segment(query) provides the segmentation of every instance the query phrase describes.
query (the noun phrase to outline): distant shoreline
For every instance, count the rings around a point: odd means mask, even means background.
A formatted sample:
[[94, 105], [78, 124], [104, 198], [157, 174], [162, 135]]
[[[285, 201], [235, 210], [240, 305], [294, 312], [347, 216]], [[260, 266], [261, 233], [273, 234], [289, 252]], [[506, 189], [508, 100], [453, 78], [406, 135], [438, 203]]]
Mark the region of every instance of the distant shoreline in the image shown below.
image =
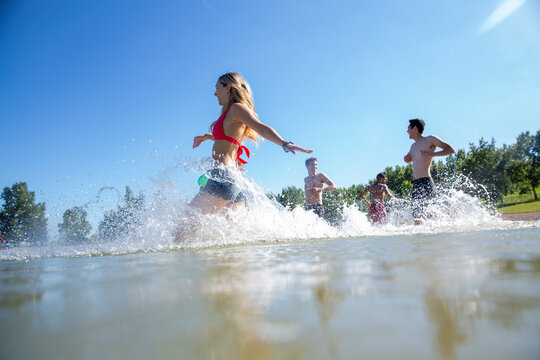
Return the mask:
[[540, 220], [540, 212], [528, 212], [526, 213], [519, 213], [501, 214], [503, 219], [505, 220], [520, 221], [533, 221]]

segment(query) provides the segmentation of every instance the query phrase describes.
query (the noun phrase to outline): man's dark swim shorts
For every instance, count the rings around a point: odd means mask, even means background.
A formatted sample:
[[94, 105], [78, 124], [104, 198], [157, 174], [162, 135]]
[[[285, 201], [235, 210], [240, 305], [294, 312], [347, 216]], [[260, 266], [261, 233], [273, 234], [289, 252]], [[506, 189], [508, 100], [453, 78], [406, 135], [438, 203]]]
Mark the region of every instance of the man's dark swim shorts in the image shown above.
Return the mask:
[[411, 202], [412, 214], [414, 218], [418, 218], [422, 216], [424, 212], [424, 209], [427, 205], [435, 196], [435, 188], [433, 180], [431, 177], [426, 177], [413, 180], [413, 186], [411, 194]]
[[208, 180], [201, 192], [214, 196], [233, 203], [246, 203], [246, 198], [244, 194], [236, 183], [230, 170], [226, 168], [214, 168], [209, 173]]
[[305, 210], [308, 211], [312, 211], [317, 215], [322, 218], [324, 217], [325, 211], [324, 213], [324, 208], [322, 204], [313, 204], [309, 205], [306, 205]]

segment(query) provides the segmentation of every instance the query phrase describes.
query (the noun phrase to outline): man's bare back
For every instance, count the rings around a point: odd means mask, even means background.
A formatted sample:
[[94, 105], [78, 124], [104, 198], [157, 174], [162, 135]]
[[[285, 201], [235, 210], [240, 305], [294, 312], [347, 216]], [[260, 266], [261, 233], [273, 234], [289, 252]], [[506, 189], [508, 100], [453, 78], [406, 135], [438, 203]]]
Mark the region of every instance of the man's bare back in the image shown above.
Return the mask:
[[[385, 194], [390, 198], [394, 198], [390, 192], [386, 183], [386, 176], [382, 173], [377, 174], [377, 182], [373, 184], [366, 187], [360, 195], [368, 207], [369, 211], [369, 217], [372, 223], [377, 224], [385, 224], [388, 220], [388, 216], [384, 202]], [[369, 191], [371, 198], [371, 203], [365, 199], [365, 194]]]
[[371, 200], [371, 204], [376, 203], [384, 203], [385, 194], [388, 198], [393, 198], [393, 196], [390, 192], [386, 183], [386, 176], [381, 173], [377, 175], [377, 182], [373, 184], [366, 187], [360, 195], [360, 196], [366, 203], [369, 207], [370, 203], [364, 197], [367, 192], [371, 193], [370, 194]]
[[379, 202], [383, 203], [384, 201], [385, 195], [387, 195], [391, 198], [392, 196], [389, 191], [387, 185], [378, 183], [376, 183], [367, 187], [363, 190], [370, 193], [371, 201], [373, 203], [378, 201]]

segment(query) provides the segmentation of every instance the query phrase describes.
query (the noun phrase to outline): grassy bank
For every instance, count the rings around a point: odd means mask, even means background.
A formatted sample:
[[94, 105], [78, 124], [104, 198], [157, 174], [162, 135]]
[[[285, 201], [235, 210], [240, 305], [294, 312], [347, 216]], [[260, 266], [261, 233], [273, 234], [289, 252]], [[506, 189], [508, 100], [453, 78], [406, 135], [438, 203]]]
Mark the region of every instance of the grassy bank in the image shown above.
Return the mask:
[[[535, 200], [532, 193], [527, 194], [514, 194], [508, 195], [503, 197], [503, 203], [498, 206], [499, 211], [504, 214], [520, 213], [533, 212], [540, 212], [540, 200]], [[536, 188], [537, 194], [540, 194], [540, 188]]]

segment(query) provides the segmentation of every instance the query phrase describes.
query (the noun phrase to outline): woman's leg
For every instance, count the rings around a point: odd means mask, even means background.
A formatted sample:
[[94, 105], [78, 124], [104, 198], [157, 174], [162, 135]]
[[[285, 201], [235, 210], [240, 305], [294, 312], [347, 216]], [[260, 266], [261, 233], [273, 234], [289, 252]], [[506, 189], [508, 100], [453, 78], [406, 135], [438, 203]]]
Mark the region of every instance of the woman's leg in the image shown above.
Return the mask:
[[[231, 204], [231, 203], [225, 200], [218, 198], [206, 193], [199, 192], [189, 204], [192, 208], [197, 210], [204, 215], [209, 214], [214, 214], [218, 212], [223, 208]], [[201, 226], [199, 218], [193, 214], [191, 214], [179, 224], [175, 232], [175, 239], [178, 243], [189, 239], [190, 235], [199, 227]]]
[[199, 192], [193, 199], [190, 203], [190, 206], [199, 210], [203, 214], [214, 214], [220, 211], [222, 208], [231, 204], [229, 201], [213, 196], [207, 193]]
[[229, 203], [225, 205], [225, 207], [231, 209], [231, 210], [235, 210], [239, 208], [245, 208], [245, 204], [240, 202], [236, 202], [238, 203]]

